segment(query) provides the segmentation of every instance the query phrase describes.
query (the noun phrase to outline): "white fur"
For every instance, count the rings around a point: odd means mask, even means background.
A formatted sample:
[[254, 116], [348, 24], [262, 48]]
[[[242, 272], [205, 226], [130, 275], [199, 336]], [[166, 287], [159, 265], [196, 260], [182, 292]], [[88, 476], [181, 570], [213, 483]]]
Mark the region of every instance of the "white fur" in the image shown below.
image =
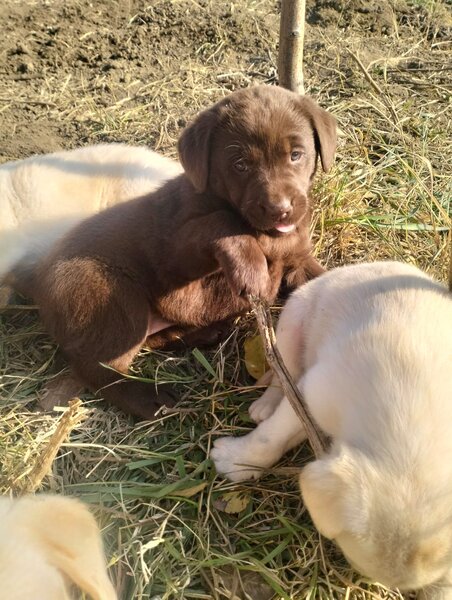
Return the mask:
[[22, 497], [18, 499], [0, 498], [0, 597], [9, 600], [68, 600], [72, 596], [69, 592], [67, 582], [73, 583], [93, 600], [117, 600], [117, 596], [107, 574], [100, 533], [96, 523], [86, 506], [74, 499], [44, 495]]
[[[317, 424], [332, 438], [332, 447], [324, 457], [309, 464], [301, 473], [300, 484], [305, 504], [320, 532], [336, 541], [353, 566], [367, 576], [388, 586], [406, 589], [423, 589], [421, 597], [436, 600], [452, 600], [452, 422], [452, 298], [445, 288], [414, 267], [392, 262], [343, 267], [332, 271], [300, 288], [292, 295], [282, 313], [277, 330], [277, 342], [291, 375], [296, 379]], [[249, 434], [241, 438], [220, 438], [211, 453], [218, 471], [235, 481], [259, 476], [288, 450], [306, 438], [305, 433], [274, 377], [272, 385], [250, 408], [251, 416], [261, 424]]]
[[165, 181], [181, 173], [182, 169], [178, 163], [144, 147], [129, 146], [124, 144], [103, 144], [28, 158], [20, 161], [7, 163], [0, 166], [0, 279], [19, 261], [28, 255], [32, 259], [49, 249], [55, 241], [82, 219], [115, 204], [126, 201], [153, 191]]

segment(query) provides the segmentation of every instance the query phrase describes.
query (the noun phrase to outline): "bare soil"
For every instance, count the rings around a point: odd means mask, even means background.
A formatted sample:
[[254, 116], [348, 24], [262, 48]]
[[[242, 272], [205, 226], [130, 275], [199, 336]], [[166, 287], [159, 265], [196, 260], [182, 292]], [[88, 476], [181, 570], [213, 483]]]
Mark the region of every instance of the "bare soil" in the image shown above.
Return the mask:
[[[126, 101], [128, 110], [152, 100], [152, 93], [135, 92], [163, 80], [178, 84], [172, 92], [180, 98], [180, 115], [171, 125], [172, 135], [185, 124], [188, 112], [193, 112], [182, 96], [193, 84], [192, 69], [204, 69], [219, 54], [215, 62], [225, 66], [225, 73], [219, 77], [225, 89], [234, 89], [240, 80], [227, 72], [255, 66], [258, 70], [265, 63], [264, 78], [272, 78], [275, 69], [269, 68], [268, 41], [274, 40], [278, 18], [273, 3], [269, 2], [267, 12], [257, 23], [245, 5], [228, 6], [226, 2], [208, 3], [160, 1], [150, 2], [125, 1], [121, 2], [77, 0], [66, 2], [7, 2], [0, 9], [1, 28], [0, 55], [0, 89], [9, 91], [0, 101], [3, 105], [0, 139], [0, 154], [4, 159], [19, 158], [34, 152], [46, 152], [96, 141], [115, 141], [117, 136], [100, 134], [96, 119], [88, 118], [63, 119], [66, 115], [59, 114], [60, 101], [48, 101], [46, 97], [66, 86], [74, 90], [71, 100], [76, 108], [78, 90], [80, 96], [92, 95], [98, 108]], [[155, 124], [166, 108], [157, 101], [149, 103], [149, 130], [145, 139], [137, 140], [154, 146], [158, 140], [159, 131]], [[125, 134], [120, 140], [135, 142], [133, 136]]]
[[[222, 94], [255, 80], [275, 82], [279, 12], [278, 2], [244, 0], [234, 3], [222, 1], [136, 0], [112, 1], [107, 0], [27, 1], [4, 0], [0, 9], [0, 159], [5, 160], [18, 159], [33, 153], [53, 151], [98, 141], [123, 141], [145, 143], [171, 152], [179, 130], [197, 109]], [[428, 2], [361, 0], [309, 0], [307, 9], [306, 78], [309, 91], [318, 95], [334, 78], [334, 59], [338, 49], [331, 46], [344, 43], [344, 39], [361, 38], [361, 57], [365, 62], [384, 55], [391, 36], [400, 38], [416, 29], [421, 37], [441, 43], [446, 40], [450, 30], [444, 10], [427, 11]], [[147, 108], [148, 128], [138, 134], [131, 118], [115, 127], [106, 127], [99, 113], [109, 109], [112, 114], [118, 105], [128, 113], [141, 106]], [[337, 90], [337, 97], [353, 95], [363, 87], [362, 77], [356, 77], [356, 67], [345, 71], [347, 87]], [[423, 49], [419, 48], [408, 69], [421, 69]], [[407, 91], [401, 87], [396, 96], [407, 100]], [[165, 126], [162, 140], [162, 122]]]

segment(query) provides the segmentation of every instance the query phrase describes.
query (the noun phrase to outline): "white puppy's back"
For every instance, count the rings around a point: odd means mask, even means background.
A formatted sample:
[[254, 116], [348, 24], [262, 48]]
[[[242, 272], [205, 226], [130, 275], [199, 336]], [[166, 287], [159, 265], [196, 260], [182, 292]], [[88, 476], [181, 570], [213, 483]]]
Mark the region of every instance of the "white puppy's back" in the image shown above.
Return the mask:
[[[303, 371], [307, 372], [303, 386], [308, 387], [311, 381], [321, 379], [320, 371], [328, 368], [329, 376], [325, 380], [324, 393], [330, 393], [335, 397], [330, 400], [342, 416], [331, 425], [318, 422], [331, 435], [344, 440], [357, 435], [355, 421], [359, 421], [359, 429], [368, 442], [373, 442], [376, 436], [386, 436], [391, 417], [400, 417], [397, 406], [404, 416], [404, 427], [408, 418], [417, 418], [414, 408], [431, 402], [435, 412], [449, 411], [452, 417], [452, 402], [445, 402], [451, 390], [446, 377], [452, 354], [452, 302], [446, 288], [415, 267], [394, 262], [355, 265], [337, 269], [301, 288], [293, 295], [284, 311], [286, 320], [300, 320], [304, 338]], [[371, 403], [372, 394], [383, 395], [383, 389], [393, 401]], [[345, 415], [353, 415], [353, 421], [349, 423]], [[411, 392], [410, 403], [406, 402], [406, 394]], [[347, 393], [339, 393], [345, 385]], [[313, 403], [312, 410], [317, 411], [317, 406]], [[431, 428], [426, 421], [423, 426]], [[334, 371], [336, 378], [330, 376]]]
[[[452, 566], [452, 300], [446, 289], [415, 268], [397, 263], [381, 263], [344, 268], [333, 272], [293, 298], [291, 307], [302, 320], [306, 343], [305, 364], [306, 372], [302, 387], [316, 421], [335, 440], [329, 457], [308, 465], [301, 478], [301, 486], [306, 503], [319, 529], [337, 541], [350, 561], [366, 574], [391, 586], [409, 589], [422, 587], [446, 576]], [[301, 306], [309, 309], [300, 314]]]
[[165, 181], [180, 174], [182, 170], [179, 163], [146, 148], [121, 144], [103, 144], [29, 158], [24, 160], [4, 164], [0, 166], [0, 278], [16, 263], [27, 255], [31, 256], [43, 254], [59, 238], [82, 219], [115, 204], [135, 198], [153, 191]]

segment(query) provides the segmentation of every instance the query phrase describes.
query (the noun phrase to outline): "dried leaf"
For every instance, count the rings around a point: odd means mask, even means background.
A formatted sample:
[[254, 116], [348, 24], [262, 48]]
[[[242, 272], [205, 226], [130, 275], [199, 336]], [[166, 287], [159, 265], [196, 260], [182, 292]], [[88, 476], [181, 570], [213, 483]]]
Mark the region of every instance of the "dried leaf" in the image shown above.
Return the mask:
[[141, 553], [143, 554], [148, 550], [152, 549], [159, 546], [160, 544], [164, 542], [164, 538], [160, 537], [153, 539], [146, 543], [142, 545], [141, 549]]
[[245, 365], [248, 372], [253, 378], [258, 379], [264, 375], [269, 368], [268, 364], [266, 360], [263, 342], [261, 337], [258, 333], [258, 335], [245, 339], [244, 345]]
[[214, 507], [223, 512], [230, 514], [236, 514], [241, 512], [247, 507], [251, 500], [250, 496], [247, 493], [231, 491], [221, 495], [216, 498], [213, 503]]
[[39, 487], [44, 479], [51, 471], [53, 462], [61, 446], [68, 437], [73, 429], [79, 425], [82, 420], [86, 417], [86, 410], [82, 408], [82, 401], [76, 397], [68, 401], [68, 407], [58, 421], [55, 431], [49, 439], [40, 456], [38, 456], [34, 466], [28, 474], [26, 482], [20, 491], [30, 493], [35, 492]]

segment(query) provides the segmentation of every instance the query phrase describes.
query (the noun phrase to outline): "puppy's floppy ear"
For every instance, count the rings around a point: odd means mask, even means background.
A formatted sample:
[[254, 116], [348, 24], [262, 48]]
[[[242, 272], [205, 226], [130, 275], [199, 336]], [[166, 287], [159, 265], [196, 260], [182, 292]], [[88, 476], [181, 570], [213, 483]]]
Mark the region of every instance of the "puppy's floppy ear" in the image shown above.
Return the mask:
[[341, 489], [341, 481], [332, 468], [331, 461], [321, 459], [307, 465], [303, 470], [300, 476], [299, 482], [304, 503], [310, 514], [314, 524], [321, 534], [330, 539], [336, 538], [344, 529], [343, 517], [341, 513], [341, 504], [340, 499]]
[[308, 510], [315, 525], [319, 532], [329, 539], [333, 539], [345, 531], [357, 534], [367, 531], [367, 512], [365, 495], [360, 484], [359, 471], [354, 457], [345, 450], [338, 457], [317, 460], [307, 465], [303, 470], [300, 476], [299, 482], [305, 506]]
[[333, 163], [335, 153], [337, 144], [337, 130], [335, 117], [325, 110], [320, 107], [313, 99], [304, 95], [301, 99], [301, 105], [305, 113], [310, 118], [315, 134], [316, 149], [320, 156], [323, 170], [325, 173], [329, 170]]
[[180, 160], [185, 171], [196, 191], [201, 193], [205, 191], [207, 187], [209, 173], [211, 140], [213, 132], [219, 121], [219, 114], [218, 105], [202, 112], [196, 117], [194, 121], [185, 128], [180, 137], [178, 143], [178, 149]]
[[46, 558], [47, 562], [61, 571], [70, 580], [94, 600], [117, 600], [117, 595], [108, 577], [100, 534], [96, 521], [86, 506], [76, 499], [46, 495], [22, 497], [17, 503], [15, 519], [20, 527], [25, 530]]

